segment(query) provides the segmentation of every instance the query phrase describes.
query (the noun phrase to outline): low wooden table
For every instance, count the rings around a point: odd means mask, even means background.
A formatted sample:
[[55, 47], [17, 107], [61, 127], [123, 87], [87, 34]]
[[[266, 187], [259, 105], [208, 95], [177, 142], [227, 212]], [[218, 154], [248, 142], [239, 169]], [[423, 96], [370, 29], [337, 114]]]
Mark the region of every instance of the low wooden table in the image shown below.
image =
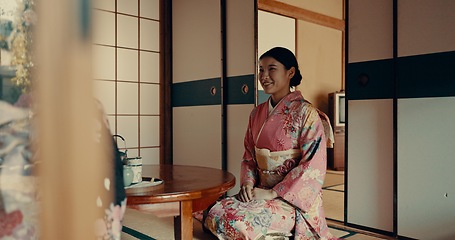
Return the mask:
[[215, 202], [221, 196], [235, 185], [235, 178], [233, 174], [219, 169], [205, 167], [176, 165], [144, 165], [142, 169], [142, 176], [158, 178], [163, 180], [162, 186], [146, 192], [141, 192], [127, 193], [127, 207], [154, 213], [166, 211], [171, 212], [171, 215], [178, 216], [174, 218], [174, 233], [176, 239], [193, 239], [193, 212], [204, 210]]

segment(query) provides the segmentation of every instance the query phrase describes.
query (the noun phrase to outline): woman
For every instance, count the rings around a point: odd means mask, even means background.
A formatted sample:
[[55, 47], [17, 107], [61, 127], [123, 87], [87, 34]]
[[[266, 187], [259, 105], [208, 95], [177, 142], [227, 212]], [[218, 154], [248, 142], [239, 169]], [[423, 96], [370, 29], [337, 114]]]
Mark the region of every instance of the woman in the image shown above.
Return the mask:
[[304, 99], [299, 91], [291, 92], [291, 88], [299, 85], [302, 78], [297, 61], [293, 53], [285, 48], [277, 47], [269, 50], [260, 57], [259, 70], [259, 80], [265, 92], [271, 95], [268, 101], [254, 108], [250, 115], [248, 126], [244, 141], [245, 149], [240, 175], [241, 189], [236, 196], [226, 198], [216, 203], [209, 211], [205, 221], [205, 227], [221, 239], [286, 239], [290, 237], [297, 239], [336, 239], [330, 233], [326, 222], [322, 204], [322, 186], [326, 171], [326, 139], [322, 122], [317, 109]]

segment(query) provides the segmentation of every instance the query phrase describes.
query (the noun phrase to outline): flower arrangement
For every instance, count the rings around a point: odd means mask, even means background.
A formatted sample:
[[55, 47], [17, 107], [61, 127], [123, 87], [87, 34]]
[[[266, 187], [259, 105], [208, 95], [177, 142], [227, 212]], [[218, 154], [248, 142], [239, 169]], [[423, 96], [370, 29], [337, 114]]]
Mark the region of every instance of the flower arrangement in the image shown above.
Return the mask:
[[32, 59], [32, 45], [33, 41], [32, 34], [32, 30], [37, 21], [37, 16], [34, 10], [34, 0], [17, 0], [17, 7], [12, 21], [6, 20], [0, 21], [0, 46], [1, 48], [11, 52], [11, 65], [16, 67], [16, 75], [10, 80], [15, 84], [22, 89], [23, 92], [29, 92], [31, 85], [30, 72], [34, 65]]
[[15, 38], [12, 43], [12, 52], [13, 54], [11, 64], [16, 66], [16, 76], [12, 80], [17, 86], [21, 87], [24, 92], [28, 92], [31, 86], [30, 77], [30, 71], [33, 66], [31, 46], [33, 42], [32, 39], [32, 26], [36, 23], [37, 19], [36, 13], [33, 11], [34, 1], [32, 0], [19, 0], [18, 9], [19, 13], [15, 22], [16, 34]]

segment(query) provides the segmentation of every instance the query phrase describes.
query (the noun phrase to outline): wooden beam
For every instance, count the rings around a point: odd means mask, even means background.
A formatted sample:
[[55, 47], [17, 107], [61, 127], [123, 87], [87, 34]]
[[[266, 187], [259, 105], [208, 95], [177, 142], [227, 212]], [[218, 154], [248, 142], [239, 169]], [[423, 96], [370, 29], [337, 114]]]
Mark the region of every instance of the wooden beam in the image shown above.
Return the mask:
[[345, 21], [343, 20], [332, 17], [311, 11], [304, 9], [291, 5], [273, 0], [258, 0], [258, 9], [261, 10], [271, 12], [293, 18], [309, 22], [328, 27], [343, 31], [345, 30]]

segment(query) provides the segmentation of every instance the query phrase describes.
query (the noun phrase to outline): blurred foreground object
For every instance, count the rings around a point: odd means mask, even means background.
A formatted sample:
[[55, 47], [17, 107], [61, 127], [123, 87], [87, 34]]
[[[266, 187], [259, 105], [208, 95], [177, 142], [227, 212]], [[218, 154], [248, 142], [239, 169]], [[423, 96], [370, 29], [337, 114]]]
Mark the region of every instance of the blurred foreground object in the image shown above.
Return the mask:
[[20, 108], [15, 107], [4, 101], [0, 101], [0, 239], [36, 239], [38, 235], [38, 227], [37, 223], [38, 215], [38, 205], [39, 197], [37, 193], [37, 181], [33, 171], [36, 164], [33, 160], [31, 149], [31, 138], [30, 115], [28, 109]]

